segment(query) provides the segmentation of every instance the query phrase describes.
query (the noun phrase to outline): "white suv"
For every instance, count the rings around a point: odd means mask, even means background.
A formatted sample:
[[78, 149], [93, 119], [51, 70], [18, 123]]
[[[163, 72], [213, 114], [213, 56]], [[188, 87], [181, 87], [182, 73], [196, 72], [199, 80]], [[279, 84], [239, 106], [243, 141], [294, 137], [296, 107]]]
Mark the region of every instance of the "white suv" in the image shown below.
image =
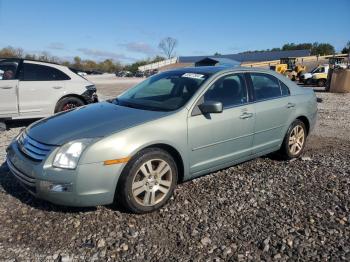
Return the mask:
[[10, 58], [12, 59], [0, 59], [0, 119], [14, 119], [37, 118], [46, 117], [58, 112], [68, 110], [72, 108], [95, 102], [97, 102], [96, 88], [93, 84], [77, 74], [67, 67], [52, 63], [23, 59]]

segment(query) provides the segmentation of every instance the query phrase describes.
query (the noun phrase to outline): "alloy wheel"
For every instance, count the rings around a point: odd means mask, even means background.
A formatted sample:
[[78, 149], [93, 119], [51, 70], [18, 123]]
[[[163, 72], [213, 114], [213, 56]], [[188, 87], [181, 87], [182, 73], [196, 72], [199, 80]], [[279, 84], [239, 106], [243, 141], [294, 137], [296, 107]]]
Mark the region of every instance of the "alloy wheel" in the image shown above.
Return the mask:
[[137, 172], [133, 180], [132, 185], [132, 194], [137, 203], [143, 206], [153, 206], [159, 203], [166, 197], [170, 190], [172, 183], [172, 172], [169, 164], [165, 161], [161, 159], [152, 159], [142, 164], [142, 165]]
[[74, 103], [68, 103], [63, 106], [63, 111], [65, 111], [78, 107], [78, 105]]
[[289, 145], [288, 143], [290, 153], [293, 155], [295, 155], [299, 154], [302, 149], [304, 145], [305, 139], [305, 132], [302, 126], [298, 125], [296, 125], [292, 130], [289, 137]]

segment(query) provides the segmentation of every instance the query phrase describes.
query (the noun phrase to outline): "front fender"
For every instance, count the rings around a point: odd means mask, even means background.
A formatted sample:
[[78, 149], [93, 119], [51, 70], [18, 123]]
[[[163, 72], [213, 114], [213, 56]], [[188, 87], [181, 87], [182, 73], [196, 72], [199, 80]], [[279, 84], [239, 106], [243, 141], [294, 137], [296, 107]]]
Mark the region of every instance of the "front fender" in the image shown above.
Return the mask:
[[188, 174], [188, 155], [187, 132], [187, 124], [186, 120], [187, 110], [185, 110], [168, 116], [130, 128], [101, 139], [88, 147], [81, 157], [80, 162], [82, 164], [101, 162], [102, 163], [107, 160], [123, 159], [130, 158], [143, 149], [158, 144], [162, 144], [167, 145], [175, 149], [180, 155], [183, 161], [184, 167], [184, 174]]

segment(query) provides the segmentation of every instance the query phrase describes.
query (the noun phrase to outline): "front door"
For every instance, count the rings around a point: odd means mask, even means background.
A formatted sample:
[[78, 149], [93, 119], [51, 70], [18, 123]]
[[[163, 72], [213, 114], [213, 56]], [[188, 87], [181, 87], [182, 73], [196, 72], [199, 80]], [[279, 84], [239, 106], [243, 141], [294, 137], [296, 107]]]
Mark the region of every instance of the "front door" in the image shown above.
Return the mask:
[[18, 85], [18, 81], [16, 75], [18, 65], [18, 61], [12, 60], [1, 60], [0, 63], [0, 118], [10, 117], [18, 115], [17, 89]]
[[254, 110], [254, 106], [248, 103], [248, 95], [244, 74], [230, 74], [217, 79], [206, 92], [200, 101], [217, 101], [222, 103], [224, 109], [222, 113], [206, 115], [201, 114], [198, 108], [196, 113], [189, 116], [188, 121], [188, 132], [190, 159], [190, 173], [194, 176], [199, 173], [203, 173], [229, 163], [233, 161], [247, 156], [251, 154], [255, 116]]

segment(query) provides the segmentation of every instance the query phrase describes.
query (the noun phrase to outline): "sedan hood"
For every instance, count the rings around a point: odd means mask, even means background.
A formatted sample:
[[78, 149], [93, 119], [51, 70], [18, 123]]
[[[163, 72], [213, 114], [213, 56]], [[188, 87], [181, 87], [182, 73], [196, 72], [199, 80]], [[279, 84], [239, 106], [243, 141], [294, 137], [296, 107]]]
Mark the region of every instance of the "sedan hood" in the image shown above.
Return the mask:
[[120, 106], [111, 103], [103, 102], [82, 107], [74, 110], [61, 113], [34, 123], [27, 128], [28, 135], [39, 142], [51, 145], [61, 145], [67, 142], [77, 139], [103, 137], [140, 124], [149, 121], [157, 119], [164, 116], [169, 115], [169, 112], [148, 111]]

